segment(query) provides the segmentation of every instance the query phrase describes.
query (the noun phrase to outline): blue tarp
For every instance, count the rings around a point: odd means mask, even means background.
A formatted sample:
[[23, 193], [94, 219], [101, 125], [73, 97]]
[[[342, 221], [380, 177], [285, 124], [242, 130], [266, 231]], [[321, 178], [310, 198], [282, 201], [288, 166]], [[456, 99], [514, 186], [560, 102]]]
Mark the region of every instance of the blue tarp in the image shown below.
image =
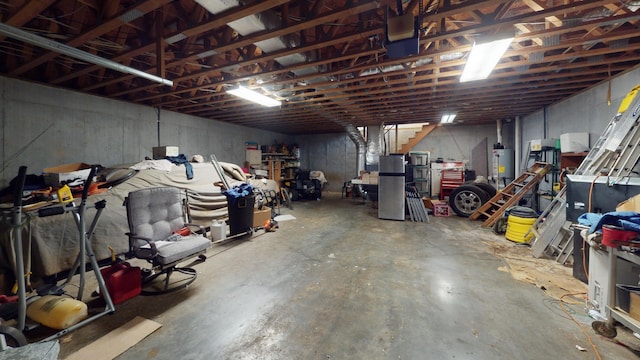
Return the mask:
[[230, 204], [234, 204], [237, 199], [243, 197], [250, 196], [248, 195], [253, 195], [253, 189], [252, 185], [244, 183], [246, 184], [235, 185], [232, 189], [223, 190], [222, 192], [227, 198]]
[[590, 226], [589, 233], [600, 232], [603, 225], [614, 225], [630, 231], [640, 232], [640, 213], [636, 212], [622, 211], [617, 212], [611, 212], [603, 214], [589, 213], [582, 214], [578, 219], [578, 223], [586, 226]]

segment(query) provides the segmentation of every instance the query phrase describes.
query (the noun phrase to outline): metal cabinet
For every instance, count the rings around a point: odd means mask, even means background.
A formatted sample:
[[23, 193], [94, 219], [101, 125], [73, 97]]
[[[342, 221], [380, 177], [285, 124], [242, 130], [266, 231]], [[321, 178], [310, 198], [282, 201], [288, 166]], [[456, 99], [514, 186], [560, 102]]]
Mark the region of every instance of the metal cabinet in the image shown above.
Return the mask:
[[430, 169], [431, 197], [440, 197], [440, 186], [442, 179], [442, 171], [446, 169], [459, 169], [464, 171], [464, 162], [450, 161], [440, 163], [432, 162], [430, 165]]

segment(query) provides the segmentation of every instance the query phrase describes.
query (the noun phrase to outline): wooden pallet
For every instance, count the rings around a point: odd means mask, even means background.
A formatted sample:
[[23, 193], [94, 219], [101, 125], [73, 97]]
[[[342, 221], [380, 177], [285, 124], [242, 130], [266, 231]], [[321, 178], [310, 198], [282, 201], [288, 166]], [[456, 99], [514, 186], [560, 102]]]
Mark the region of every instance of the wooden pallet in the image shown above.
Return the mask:
[[530, 191], [537, 185], [552, 168], [551, 164], [543, 162], [535, 162], [533, 165], [484, 204], [471, 215], [470, 214], [469, 219], [474, 220], [480, 218], [481, 216], [486, 218], [481, 227], [487, 227], [493, 226], [498, 219], [502, 217], [507, 209], [515, 205]]

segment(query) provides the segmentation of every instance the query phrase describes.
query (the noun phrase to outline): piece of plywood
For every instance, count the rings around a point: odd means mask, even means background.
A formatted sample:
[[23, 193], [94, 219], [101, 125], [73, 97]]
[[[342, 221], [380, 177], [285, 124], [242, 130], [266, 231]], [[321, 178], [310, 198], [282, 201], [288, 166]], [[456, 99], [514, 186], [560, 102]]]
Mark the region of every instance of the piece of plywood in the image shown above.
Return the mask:
[[66, 360], [83, 360], [87, 359], [98, 360], [111, 360], [124, 352], [139, 342], [162, 326], [162, 325], [154, 321], [137, 316], [137, 317], [118, 328], [114, 330], [92, 343], [80, 349], [80, 350], [66, 358]]
[[486, 179], [488, 179], [489, 174], [488, 155], [487, 151], [488, 147], [488, 140], [486, 137], [474, 147], [471, 152], [471, 165], [472, 169], [476, 171], [476, 176], [482, 176]]

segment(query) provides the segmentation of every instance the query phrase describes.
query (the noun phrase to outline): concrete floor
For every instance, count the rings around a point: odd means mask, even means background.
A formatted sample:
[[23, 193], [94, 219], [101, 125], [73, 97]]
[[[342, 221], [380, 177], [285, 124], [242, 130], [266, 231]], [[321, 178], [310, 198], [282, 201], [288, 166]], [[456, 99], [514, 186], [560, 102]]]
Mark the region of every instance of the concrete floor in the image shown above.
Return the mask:
[[[377, 209], [329, 193], [320, 201], [294, 202], [294, 210], [282, 210], [295, 216], [296, 220], [280, 222], [280, 230], [212, 248], [206, 262], [196, 265], [200, 277], [188, 289], [163, 296], [135, 298], [117, 306], [116, 312], [72, 333], [61, 341], [60, 359], [139, 315], [161, 323], [160, 329], [121, 355], [118, 359], [510, 359], [596, 359], [595, 355], [581, 329], [560, 311], [559, 306], [535, 286], [514, 280], [509, 274], [496, 270], [506, 262], [488, 252], [485, 241], [507, 241], [480, 227], [480, 223], [456, 217], [431, 219], [429, 224], [377, 219]], [[631, 351], [595, 335], [581, 305], [571, 308], [595, 343], [603, 359], [628, 359], [637, 357]], [[630, 341], [637, 347], [640, 340], [627, 336]], [[586, 352], [577, 351], [576, 345], [586, 348]]]

